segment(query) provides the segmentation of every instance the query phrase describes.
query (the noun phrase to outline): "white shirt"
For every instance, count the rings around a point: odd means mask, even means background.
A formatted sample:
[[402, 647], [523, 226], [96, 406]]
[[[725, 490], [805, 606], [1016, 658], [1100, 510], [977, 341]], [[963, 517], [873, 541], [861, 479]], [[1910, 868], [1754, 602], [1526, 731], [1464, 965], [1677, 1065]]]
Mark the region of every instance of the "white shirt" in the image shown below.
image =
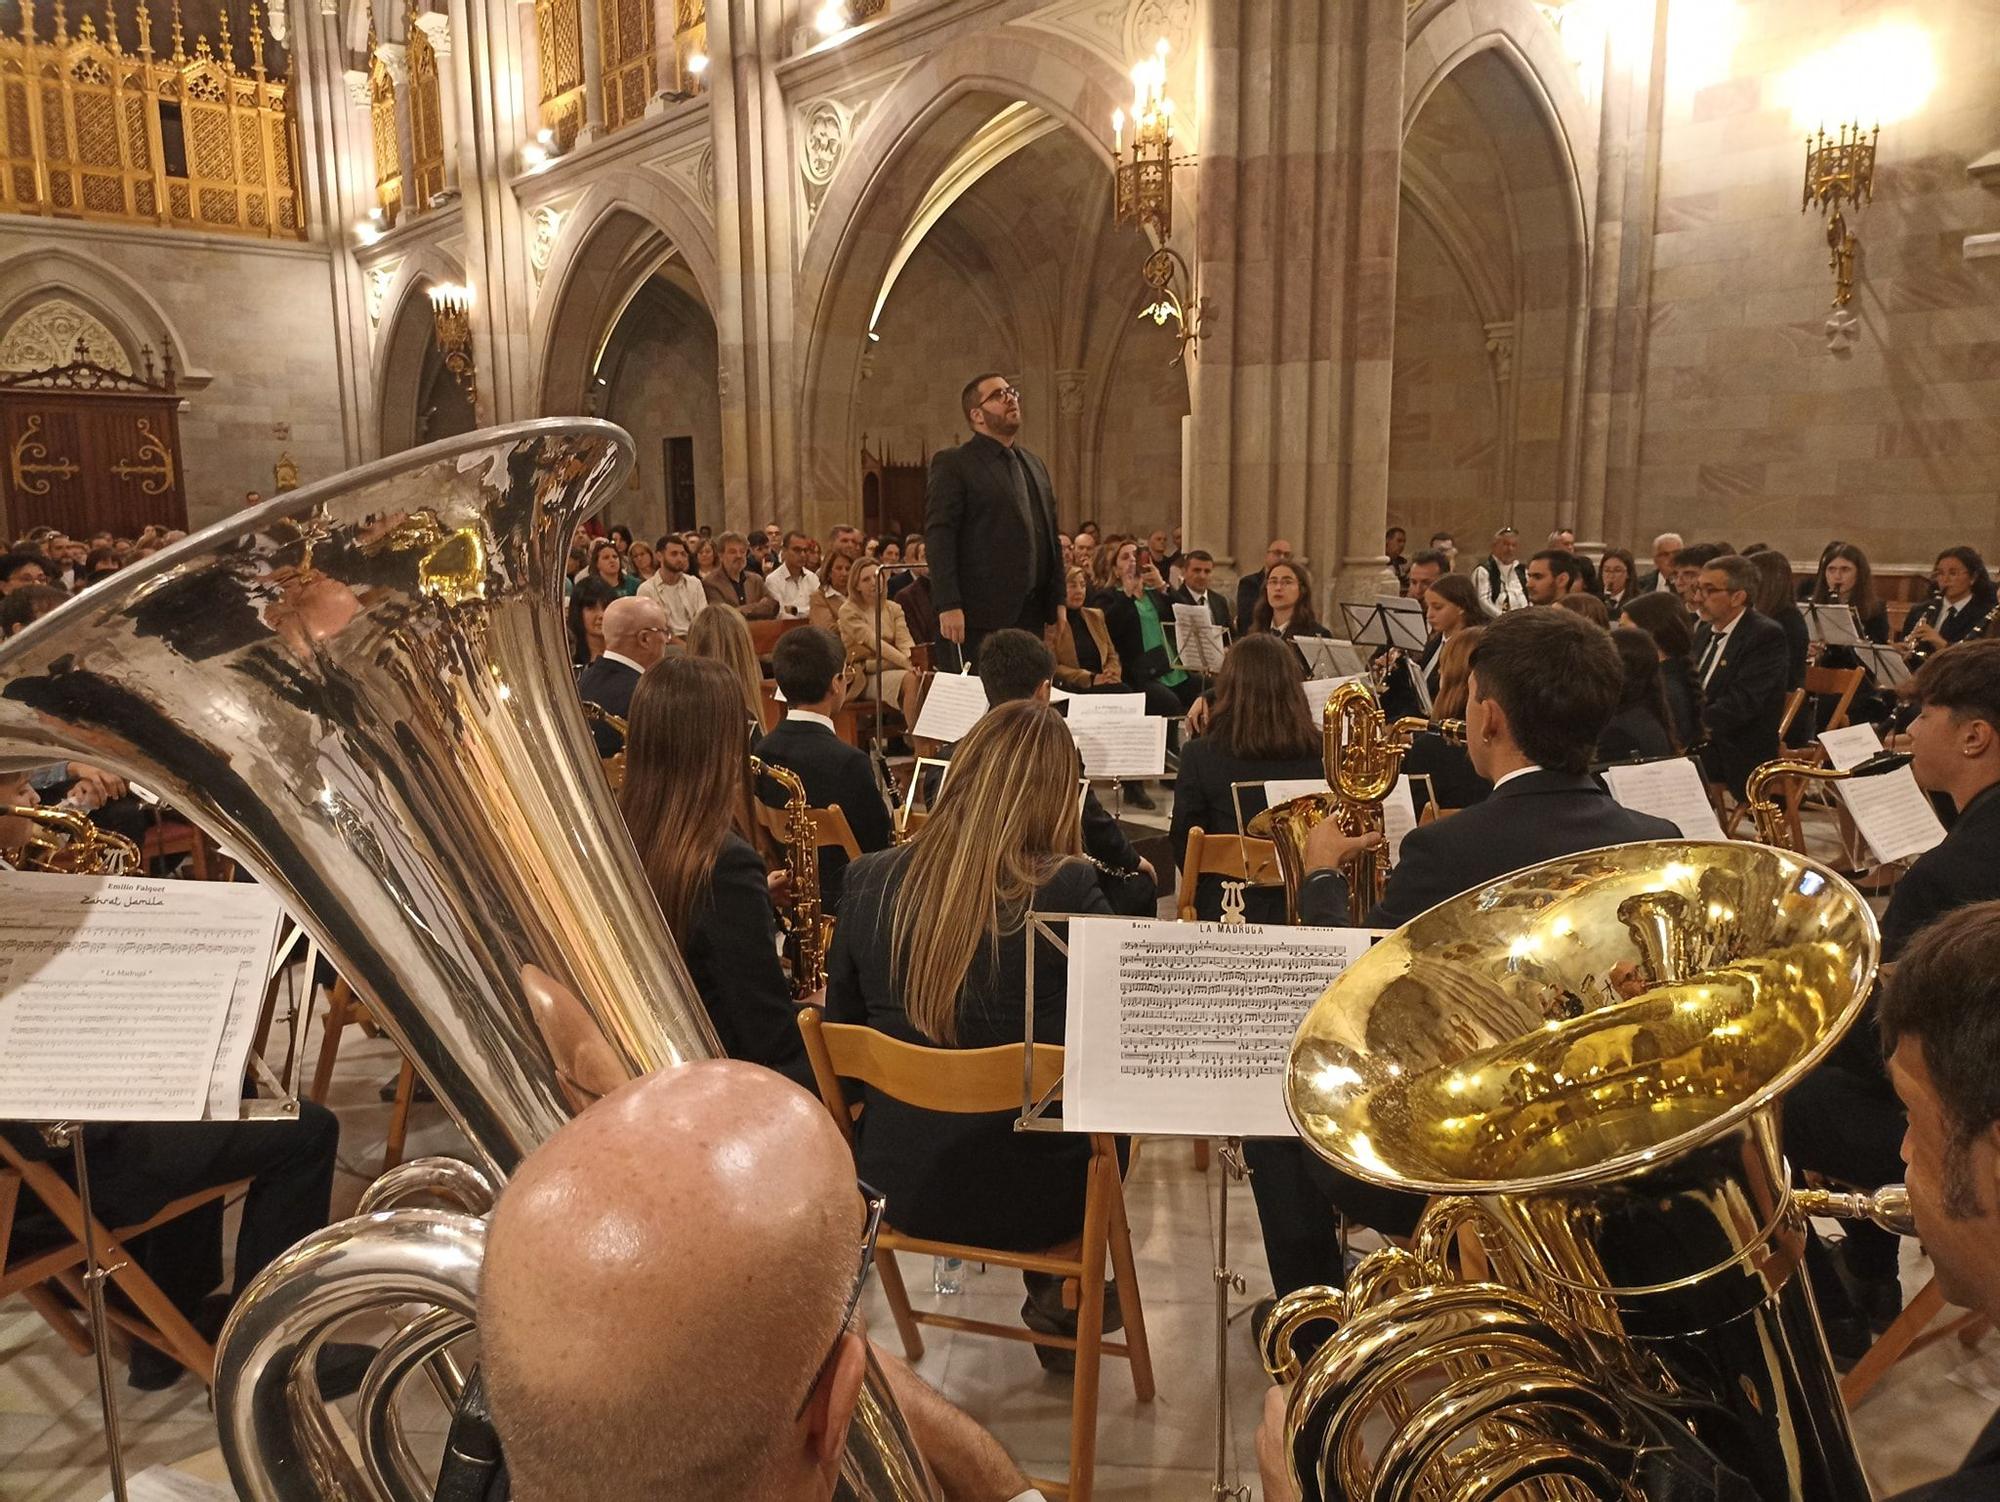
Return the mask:
[[819, 580], [812, 570], [804, 570], [794, 579], [786, 568], [782, 566], [764, 577], [765, 588], [778, 602], [780, 615], [784, 617], [804, 617], [809, 615], [813, 596], [819, 587]]
[[1744, 616], [1740, 614], [1726, 626], [1718, 627], [1710, 622], [1711, 636], [1710, 642], [1704, 653], [1708, 662], [1701, 679], [1701, 686], [1705, 688], [1725, 655], [1727, 638]]
[[[1519, 608], [1525, 608], [1528, 602], [1519, 562], [1500, 564], [1497, 559], [1489, 559], [1474, 567], [1472, 573], [1476, 596], [1491, 616]], [[1500, 577], [1500, 593], [1495, 597], [1488, 562], [1498, 566]]]
[[1009, 1502], [1046, 1502], [1044, 1495], [1039, 1489], [1031, 1487], [1014, 1498]]
[[706, 606], [706, 592], [700, 580], [690, 573], [680, 574], [674, 584], [665, 584], [657, 573], [639, 585], [637, 596], [649, 599], [660, 605], [665, 613], [668, 632], [677, 637], [685, 636], [691, 627], [694, 617]]
[[602, 659], [628, 666], [636, 672], [642, 674], [646, 671], [643, 665], [623, 654], [608, 649], [601, 654]]
[[788, 709], [786, 718], [816, 724], [831, 732], [837, 733], [834, 721], [828, 716], [812, 711], [795, 707]]
[[1496, 779], [1493, 784], [1493, 791], [1496, 791], [1507, 783], [1521, 777], [1544, 770], [1540, 765], [1530, 764], [1509, 772]]

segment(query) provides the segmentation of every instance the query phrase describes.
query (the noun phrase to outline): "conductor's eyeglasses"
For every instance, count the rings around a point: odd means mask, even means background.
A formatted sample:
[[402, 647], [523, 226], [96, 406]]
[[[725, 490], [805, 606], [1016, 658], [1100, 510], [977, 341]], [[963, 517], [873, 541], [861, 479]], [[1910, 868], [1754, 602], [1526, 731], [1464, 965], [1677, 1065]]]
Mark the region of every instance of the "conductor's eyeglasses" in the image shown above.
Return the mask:
[[990, 392], [980, 399], [979, 405], [983, 406], [997, 400], [1018, 400], [1021, 394], [1018, 388], [1012, 385], [1008, 385]]

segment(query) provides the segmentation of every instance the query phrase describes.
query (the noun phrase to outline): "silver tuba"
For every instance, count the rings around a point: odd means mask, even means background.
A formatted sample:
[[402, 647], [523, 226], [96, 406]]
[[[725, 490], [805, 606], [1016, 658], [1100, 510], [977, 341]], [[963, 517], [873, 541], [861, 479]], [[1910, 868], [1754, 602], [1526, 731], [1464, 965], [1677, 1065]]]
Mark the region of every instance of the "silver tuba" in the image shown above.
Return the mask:
[[[631, 439], [608, 422], [535, 420], [441, 442], [291, 493], [203, 530], [42, 619], [0, 648], [0, 757], [88, 760], [151, 788], [225, 845], [303, 921], [432, 1087], [496, 1182], [596, 1094], [625, 1078], [722, 1051], [624, 831], [573, 690], [559, 584], [574, 526], [622, 486], [633, 461]], [[398, 1502], [429, 1495], [390, 1413], [406, 1380], [452, 1370], [443, 1349], [471, 1328], [484, 1224], [474, 1213], [409, 1207], [370, 1214], [324, 1229], [285, 1255], [246, 1291], [220, 1340], [215, 1398], [223, 1448], [239, 1494], [263, 1502], [329, 1498]], [[359, 1466], [340, 1442], [313, 1380], [314, 1356], [334, 1325], [354, 1313], [395, 1307], [404, 1313], [363, 1386]], [[865, 1393], [843, 1472], [850, 1496], [928, 1502], [935, 1495], [877, 1373]]]

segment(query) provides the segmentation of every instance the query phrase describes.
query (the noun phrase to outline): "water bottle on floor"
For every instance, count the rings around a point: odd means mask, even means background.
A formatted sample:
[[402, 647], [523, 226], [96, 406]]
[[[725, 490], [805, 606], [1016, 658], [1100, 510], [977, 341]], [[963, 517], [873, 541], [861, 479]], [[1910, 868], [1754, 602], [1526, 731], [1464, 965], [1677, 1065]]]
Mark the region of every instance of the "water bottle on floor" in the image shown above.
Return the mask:
[[964, 1265], [961, 1258], [937, 1256], [933, 1260], [933, 1291], [939, 1295], [957, 1295], [963, 1290]]

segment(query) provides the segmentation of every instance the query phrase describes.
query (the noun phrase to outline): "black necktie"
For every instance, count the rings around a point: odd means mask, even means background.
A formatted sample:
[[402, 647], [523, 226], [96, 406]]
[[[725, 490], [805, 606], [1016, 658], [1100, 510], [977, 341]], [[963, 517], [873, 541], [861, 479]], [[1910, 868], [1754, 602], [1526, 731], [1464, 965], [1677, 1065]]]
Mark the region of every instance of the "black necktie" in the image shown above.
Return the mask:
[[1711, 629], [1711, 633], [1697, 670], [1697, 684], [1705, 685], [1724, 639], [1724, 635]]
[[1041, 521], [1038, 506], [1025, 461], [1017, 449], [1009, 446], [1007, 452], [1016, 501], [1026, 530], [1029, 550], [1029, 594], [1034, 594], [1042, 584], [1045, 571]]

